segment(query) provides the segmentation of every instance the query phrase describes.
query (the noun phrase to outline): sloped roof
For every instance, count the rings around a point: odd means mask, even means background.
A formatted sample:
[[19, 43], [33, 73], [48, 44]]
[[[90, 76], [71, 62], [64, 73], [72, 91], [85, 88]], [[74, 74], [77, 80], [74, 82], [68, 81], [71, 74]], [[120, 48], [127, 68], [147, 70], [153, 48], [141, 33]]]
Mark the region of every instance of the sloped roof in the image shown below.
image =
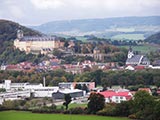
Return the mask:
[[109, 91], [106, 91], [102, 92], [98, 92], [106, 98], [109, 98], [115, 96], [120, 96], [128, 98], [131, 98], [130, 92], [124, 91], [126, 92], [121, 92]]
[[145, 91], [150, 93], [151, 92], [150, 88], [139, 88], [138, 91]]
[[37, 36], [25, 36], [19, 40], [24, 41], [52, 41], [56, 40], [56, 37], [44, 36], [41, 37]]
[[148, 62], [150, 60], [145, 56], [142, 58], [142, 62]]
[[129, 58], [128, 57], [126, 62], [135, 62], [133, 63], [137, 62], [138, 63], [143, 56], [144, 55], [134, 55], [133, 57]]

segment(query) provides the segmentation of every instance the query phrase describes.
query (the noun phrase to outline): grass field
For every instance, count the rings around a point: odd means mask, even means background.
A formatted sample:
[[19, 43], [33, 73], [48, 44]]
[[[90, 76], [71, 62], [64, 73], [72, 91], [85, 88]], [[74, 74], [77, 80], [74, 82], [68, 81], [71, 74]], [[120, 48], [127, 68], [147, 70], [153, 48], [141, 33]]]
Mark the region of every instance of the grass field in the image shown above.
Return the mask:
[[[141, 53], [147, 53], [152, 51], [156, 51], [159, 47], [160, 46], [155, 46], [147, 44], [143, 44], [145, 45], [137, 46], [132, 46], [133, 50], [136, 51], [141, 51]], [[122, 47], [127, 48], [128, 50], [129, 46], [119, 46]]]
[[144, 39], [144, 35], [142, 34], [119, 34], [121, 35], [116, 35], [111, 38], [111, 39], [116, 40], [121, 40], [125, 39], [134, 40], [141, 40], [139, 39], [143, 40]]
[[0, 120], [130, 120], [126, 118], [112, 117], [105, 117], [101, 116], [85, 115], [72, 115], [56, 114], [38, 114], [29, 112], [17, 111], [3, 111], [5, 112], [0, 112]]
[[[70, 108], [81, 107], [87, 107], [87, 104], [83, 103], [85, 104], [82, 104], [70, 103], [68, 107], [70, 110]], [[59, 108], [64, 107], [65, 109], [64, 105], [58, 105], [57, 108]]]

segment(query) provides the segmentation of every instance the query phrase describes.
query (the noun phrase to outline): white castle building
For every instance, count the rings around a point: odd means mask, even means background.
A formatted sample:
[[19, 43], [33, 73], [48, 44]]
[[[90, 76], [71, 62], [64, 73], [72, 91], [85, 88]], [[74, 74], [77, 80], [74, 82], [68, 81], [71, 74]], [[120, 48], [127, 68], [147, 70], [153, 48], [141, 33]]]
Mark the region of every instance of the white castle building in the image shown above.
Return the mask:
[[14, 41], [14, 46], [19, 49], [19, 50], [24, 51], [27, 53], [31, 53], [29, 52], [36, 53], [40, 53], [45, 54], [51, 51], [55, 48], [59, 48], [64, 46], [64, 42], [61, 42], [61, 41], [56, 38], [58, 37], [44, 36], [41, 37], [37, 36], [24, 36], [23, 32], [22, 30], [18, 30], [17, 33], [17, 37]]

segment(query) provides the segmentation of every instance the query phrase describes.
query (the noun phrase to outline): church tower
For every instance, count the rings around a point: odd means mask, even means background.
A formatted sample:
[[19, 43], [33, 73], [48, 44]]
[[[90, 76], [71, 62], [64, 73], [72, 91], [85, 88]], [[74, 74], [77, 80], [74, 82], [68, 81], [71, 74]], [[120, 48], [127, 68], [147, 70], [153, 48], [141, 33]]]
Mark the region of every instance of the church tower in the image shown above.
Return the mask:
[[131, 45], [128, 52], [128, 58], [132, 58], [134, 55], [133, 51], [131, 47]]
[[23, 38], [23, 32], [20, 28], [17, 32], [17, 38], [19, 39]]

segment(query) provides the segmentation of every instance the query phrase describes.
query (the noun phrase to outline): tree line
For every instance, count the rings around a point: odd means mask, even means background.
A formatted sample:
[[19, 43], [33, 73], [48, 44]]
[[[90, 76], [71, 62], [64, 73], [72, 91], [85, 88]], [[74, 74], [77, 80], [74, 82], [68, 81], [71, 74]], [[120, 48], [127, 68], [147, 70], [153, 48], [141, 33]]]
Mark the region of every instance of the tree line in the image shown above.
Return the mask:
[[128, 88], [129, 86], [144, 85], [144, 86], [155, 85], [158, 87], [160, 87], [160, 70], [146, 69], [147, 70], [135, 71], [130, 71], [126, 70], [120, 71], [106, 71], [98, 70], [87, 72], [80, 74], [74, 74], [68, 73], [63, 70], [59, 70], [43, 72], [38, 72], [32, 71], [34, 72], [13, 71], [0, 71], [0, 82], [3, 82], [3, 80], [8, 79], [12, 80], [12, 82], [23, 82], [38, 83], [42, 83], [43, 81], [43, 77], [47, 78], [46, 79], [46, 85], [53, 86], [58, 85], [59, 82], [95, 82], [97, 86], [98, 85], [102, 85], [105, 89], [105, 87], [111, 87], [114, 85], [119, 85], [122, 87]]

